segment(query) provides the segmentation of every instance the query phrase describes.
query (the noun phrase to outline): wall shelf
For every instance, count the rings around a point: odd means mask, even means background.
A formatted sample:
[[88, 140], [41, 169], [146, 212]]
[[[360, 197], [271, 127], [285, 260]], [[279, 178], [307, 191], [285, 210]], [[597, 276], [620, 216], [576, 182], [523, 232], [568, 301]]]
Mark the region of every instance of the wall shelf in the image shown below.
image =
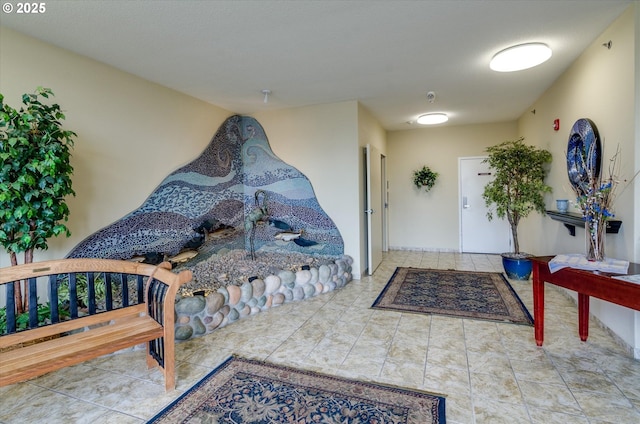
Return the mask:
[[[585, 224], [583, 219], [582, 214], [571, 212], [561, 212], [554, 210], [547, 210], [546, 213], [551, 219], [562, 222], [569, 232], [571, 236], [575, 236], [575, 228], [576, 226], [584, 228]], [[607, 223], [606, 233], [618, 234], [622, 221], [618, 220], [609, 220], [605, 222]]]

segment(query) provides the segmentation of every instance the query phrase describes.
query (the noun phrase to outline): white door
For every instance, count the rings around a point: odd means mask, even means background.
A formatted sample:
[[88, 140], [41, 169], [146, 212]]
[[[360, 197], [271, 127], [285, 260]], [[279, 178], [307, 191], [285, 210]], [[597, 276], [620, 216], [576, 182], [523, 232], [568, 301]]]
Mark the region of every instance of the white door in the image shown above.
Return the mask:
[[383, 217], [382, 208], [382, 156], [376, 148], [368, 144], [365, 148], [365, 168], [366, 174], [365, 179], [366, 189], [365, 193], [366, 197], [366, 208], [365, 212], [367, 219], [367, 273], [371, 276], [382, 261], [383, 236], [382, 238], [382, 222]]
[[510, 229], [506, 219], [499, 219], [495, 215], [492, 221], [488, 221], [487, 214], [488, 209], [482, 196], [485, 185], [492, 180], [493, 176], [488, 164], [483, 162], [486, 157], [472, 157], [470, 158], [459, 158], [460, 203], [460, 244], [462, 252], [477, 253], [501, 253], [510, 251]]

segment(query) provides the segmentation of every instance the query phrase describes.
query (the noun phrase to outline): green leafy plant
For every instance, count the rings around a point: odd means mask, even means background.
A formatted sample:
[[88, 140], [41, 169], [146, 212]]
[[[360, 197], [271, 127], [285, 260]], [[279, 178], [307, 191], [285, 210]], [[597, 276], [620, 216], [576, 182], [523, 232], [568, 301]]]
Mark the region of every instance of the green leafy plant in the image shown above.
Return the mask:
[[[81, 307], [87, 307], [89, 303], [88, 281], [85, 275], [78, 274], [76, 277], [76, 294]], [[98, 303], [105, 300], [107, 290], [105, 280], [102, 273], [95, 276], [94, 283], [95, 298]], [[58, 297], [60, 302], [70, 302], [70, 296], [69, 281], [68, 277], [59, 282], [58, 287]], [[117, 294], [118, 292], [116, 285], [112, 285], [112, 294]]]
[[[501, 218], [507, 217], [510, 226], [514, 247], [514, 256], [521, 256], [518, 237], [518, 226], [521, 219], [526, 217], [533, 211], [545, 213], [544, 194], [552, 191], [551, 187], [544, 182], [548, 172], [547, 164], [551, 162], [552, 156], [549, 151], [524, 144], [524, 137], [519, 139], [505, 142], [486, 149], [488, 156], [485, 160], [494, 171], [495, 179], [486, 185], [482, 195], [487, 206], [495, 205], [495, 215]], [[492, 221], [494, 213], [490, 210], [487, 214], [488, 219]]]
[[[23, 94], [22, 99], [23, 106], [18, 110], [4, 103], [4, 96], [0, 93], [0, 157], [2, 164], [0, 171], [0, 243], [9, 254], [12, 265], [18, 265], [17, 254], [24, 252], [24, 263], [33, 263], [33, 249], [48, 249], [47, 239], [61, 234], [70, 235], [70, 231], [63, 222], [68, 220], [69, 210], [65, 200], [66, 195], [75, 195], [70, 178], [74, 170], [70, 164], [70, 151], [73, 145], [74, 132], [62, 128], [62, 120], [66, 119], [59, 105], [43, 103], [55, 94], [50, 89], [40, 87], [32, 94]], [[18, 314], [28, 309], [28, 291], [25, 281], [23, 290], [16, 284], [15, 296]]]
[[[38, 304], [37, 308], [38, 324], [40, 326], [48, 323], [51, 311], [50, 306], [50, 302], [46, 304]], [[16, 330], [19, 331], [27, 329], [29, 321], [29, 312], [24, 312], [16, 316]], [[2, 307], [0, 310], [0, 334], [7, 334], [7, 326], [6, 307]], [[64, 319], [70, 316], [69, 312], [60, 305], [58, 308], [60, 318]]]
[[436, 181], [439, 174], [433, 171], [427, 166], [423, 166], [421, 169], [414, 171], [414, 177], [413, 181], [415, 186], [420, 189], [424, 187], [427, 192], [434, 186]]

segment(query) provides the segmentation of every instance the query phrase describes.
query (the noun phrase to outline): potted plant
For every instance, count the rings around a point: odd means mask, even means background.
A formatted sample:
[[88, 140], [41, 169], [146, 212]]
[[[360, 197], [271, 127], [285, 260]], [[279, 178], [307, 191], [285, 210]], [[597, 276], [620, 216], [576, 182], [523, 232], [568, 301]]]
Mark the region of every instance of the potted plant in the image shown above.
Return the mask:
[[414, 185], [419, 189], [424, 187], [427, 192], [433, 187], [439, 174], [433, 171], [427, 166], [423, 166], [421, 169], [414, 171]]
[[[65, 200], [66, 195], [76, 195], [72, 188], [70, 177], [73, 171], [70, 161], [70, 151], [75, 133], [62, 128], [61, 122], [65, 117], [59, 105], [45, 103], [46, 99], [55, 94], [50, 89], [40, 87], [32, 94], [23, 94], [22, 99], [23, 106], [18, 110], [4, 103], [4, 96], [0, 93], [0, 156], [2, 163], [0, 170], [0, 243], [8, 253], [12, 265], [18, 265], [17, 254], [24, 251], [24, 263], [33, 263], [33, 249], [48, 249], [47, 239], [61, 234], [71, 235], [64, 222], [68, 219], [69, 210]], [[18, 314], [29, 309], [27, 287], [25, 282], [24, 291], [16, 284], [15, 297]]]
[[488, 207], [495, 205], [495, 211], [490, 211], [486, 214], [489, 220], [493, 219], [494, 214], [500, 218], [506, 217], [510, 226], [513, 243], [513, 252], [502, 254], [505, 271], [509, 278], [525, 280], [529, 278], [531, 271], [531, 264], [528, 259], [531, 255], [520, 251], [518, 235], [518, 226], [521, 219], [526, 217], [533, 211], [545, 213], [544, 194], [553, 191], [545, 182], [548, 171], [547, 164], [551, 162], [552, 156], [549, 151], [524, 144], [524, 137], [518, 139], [504, 142], [486, 149], [488, 156], [485, 160], [494, 171], [495, 178], [485, 186], [482, 197]]

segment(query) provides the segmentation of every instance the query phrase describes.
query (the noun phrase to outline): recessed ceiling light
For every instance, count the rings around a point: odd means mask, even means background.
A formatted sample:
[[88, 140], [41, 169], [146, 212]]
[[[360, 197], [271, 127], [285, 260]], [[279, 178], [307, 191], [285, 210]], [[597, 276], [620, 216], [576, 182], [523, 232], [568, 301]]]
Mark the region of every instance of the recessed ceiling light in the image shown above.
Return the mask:
[[490, 68], [495, 71], [500, 72], [512, 72], [527, 69], [538, 65], [548, 60], [552, 55], [552, 50], [546, 44], [540, 43], [527, 43], [510, 47], [499, 52], [493, 57], [490, 63]]
[[433, 125], [443, 123], [448, 121], [448, 116], [444, 113], [430, 113], [419, 116], [416, 122], [423, 125]]

